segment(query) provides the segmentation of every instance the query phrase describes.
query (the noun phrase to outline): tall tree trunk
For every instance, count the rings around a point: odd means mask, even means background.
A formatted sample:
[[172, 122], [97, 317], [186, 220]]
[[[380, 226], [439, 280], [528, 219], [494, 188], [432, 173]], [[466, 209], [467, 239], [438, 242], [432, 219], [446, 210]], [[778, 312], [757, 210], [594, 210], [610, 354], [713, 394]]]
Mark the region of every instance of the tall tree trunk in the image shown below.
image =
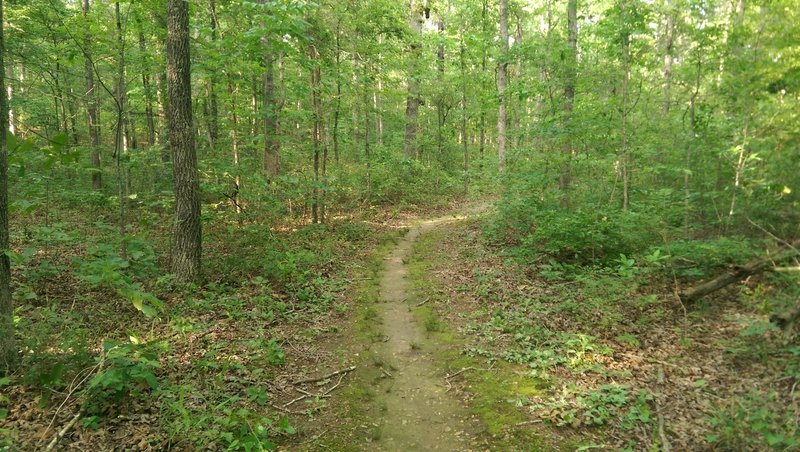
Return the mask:
[[312, 44], [309, 49], [309, 57], [311, 61], [311, 85], [313, 121], [312, 133], [314, 181], [312, 205], [312, 223], [321, 223], [325, 220], [321, 214], [324, 209], [321, 204], [320, 193], [320, 171], [322, 143], [323, 123], [321, 101], [321, 73], [319, 59], [319, 54], [316, 46]]
[[241, 214], [243, 210], [242, 208], [241, 193], [240, 160], [238, 138], [237, 132], [239, 124], [236, 106], [236, 91], [229, 75], [228, 80], [228, 90], [230, 98], [230, 112], [231, 118], [230, 133], [233, 163], [235, 168], [231, 199], [237, 214]]
[[[482, 170], [483, 159], [485, 151], [486, 137], [486, 113], [484, 108], [480, 108], [479, 131], [479, 147], [480, 167]], [[485, 85], [483, 82], [487, 69], [487, 46], [484, 42], [482, 46], [481, 73], [481, 89], [485, 91], [486, 89]], [[486, 31], [488, 0], [483, 0], [481, 18], [481, 27], [482, 37], [486, 40]]]
[[[92, 60], [88, 53], [91, 41], [88, 34], [84, 41], [84, 45], [87, 53], [85, 57], [85, 68], [87, 109], [88, 125], [91, 149], [92, 179], [92, 183], [93, 189], [98, 190], [102, 189], [102, 178], [100, 146], [100, 129], [98, 120], [97, 99], [97, 93], [95, 92], [94, 69]], [[83, 11], [84, 17], [88, 16], [90, 9], [90, 0], [83, 0]]]
[[[150, 68], [149, 64], [146, 64], [141, 76], [145, 100], [145, 118], [147, 130], [147, 142], [149, 146], [153, 146], [156, 141], [156, 135], [153, 104], [153, 97], [150, 76]], [[146, 42], [141, 23], [139, 23], [138, 41], [140, 53], [144, 56], [146, 53]]]
[[463, 34], [463, 29], [460, 35], [460, 66], [462, 82], [461, 111], [462, 109], [461, 128], [461, 138], [463, 149], [463, 186], [464, 194], [467, 195], [469, 191], [469, 150], [467, 134], [467, 90], [468, 86], [467, 81], [466, 58], [465, 55], [466, 51]]
[[339, 126], [341, 110], [342, 85], [341, 76], [341, 47], [340, 43], [341, 33], [341, 23], [339, 19], [336, 24], [335, 39], [335, 73], [336, 95], [334, 110], [332, 138], [333, 142], [334, 159], [336, 164], [339, 165]]
[[419, 41], [422, 30], [422, 16], [419, 5], [416, 0], [410, 0], [409, 25], [412, 33], [410, 38], [411, 40], [409, 47], [409, 64], [407, 78], [407, 93], [405, 121], [404, 151], [407, 157], [412, 158], [420, 158], [416, 135], [417, 135], [419, 108], [421, 101], [419, 89], [418, 71], [419, 69], [419, 50], [420, 46]]
[[563, 115], [564, 143], [562, 147], [562, 158], [559, 181], [559, 186], [563, 193], [563, 199], [567, 203], [569, 199], [567, 193], [569, 189], [571, 180], [571, 162], [572, 152], [571, 121], [575, 92], [575, 86], [577, 59], [577, 41], [578, 37], [577, 20], [577, 0], [568, 0], [567, 5], [567, 14], [568, 42], [567, 57], [565, 63], [565, 74]]
[[[156, 85], [157, 89], [156, 94], [158, 114], [158, 118], [162, 118], [156, 129], [156, 142], [159, 144], [165, 144], [169, 141], [168, 132], [165, 127], [169, 102], [167, 92], [165, 73], [160, 71], [156, 73]], [[166, 146], [162, 149], [161, 158], [162, 163], [168, 163], [171, 157], [169, 150]]]
[[167, 0], [167, 68], [169, 104], [169, 134], [172, 157], [175, 198], [175, 219], [173, 232], [171, 256], [171, 270], [179, 282], [198, 282], [201, 278], [201, 254], [202, 240], [200, 196], [192, 113], [189, 28], [189, 4], [184, 0]]
[[673, 51], [674, 43], [675, 17], [676, 13], [672, 9], [672, 5], [671, 0], [665, 0], [665, 6], [667, 9], [667, 18], [665, 26], [664, 43], [663, 89], [663, 98], [662, 113], [666, 114], [670, 112], [671, 104], [672, 75], [674, 58]]
[[278, 112], [274, 73], [275, 65], [275, 57], [268, 38], [264, 38], [264, 42], [265, 52], [263, 62], [264, 66], [263, 83], [263, 99], [265, 144], [264, 155], [264, 168], [271, 180], [278, 176], [280, 169], [280, 143], [278, 135]]
[[[126, 235], [127, 221], [127, 199], [126, 192], [128, 188], [126, 173], [123, 163], [123, 155], [127, 153], [126, 128], [126, 91], [125, 68], [125, 44], [122, 25], [122, 18], [120, 8], [120, 1], [115, 1], [114, 6], [115, 10], [117, 57], [117, 74], [116, 87], [114, 99], [116, 110], [115, 139], [115, 148], [114, 155], [117, 179], [119, 215], [118, 220], [119, 233], [122, 238]], [[126, 242], [122, 241], [120, 253], [124, 259], [127, 255]]]
[[445, 57], [444, 34], [444, 20], [440, 12], [437, 24], [438, 37], [439, 41], [437, 48], [436, 58], [437, 62], [437, 82], [440, 91], [437, 97], [436, 103], [437, 119], [437, 153], [440, 157], [443, 153], [444, 141], [443, 130], [445, 125], [446, 115], [444, 78], [445, 72]]
[[364, 146], [367, 175], [367, 193], [366, 198], [368, 201], [371, 197], [372, 189], [371, 159], [370, 146], [370, 136], [369, 132], [370, 126], [369, 95], [370, 83], [369, 70], [366, 62], [360, 61], [362, 69], [363, 93], [364, 119]]
[[508, 0], [499, 0], [499, 7], [500, 49], [500, 61], [498, 66], [497, 79], [497, 88], [499, 100], [497, 132], [498, 160], [498, 168], [501, 173], [505, 171], [506, 159], [506, 148], [507, 106], [506, 91], [508, 83], [508, 64], [507, 60], [509, 49], [508, 10]]
[[630, 69], [630, 33], [627, 31], [625, 3], [628, 0], [620, 0], [621, 15], [623, 23], [621, 24], [622, 30], [622, 97], [621, 120], [621, 138], [622, 142], [620, 163], [623, 187], [623, 201], [622, 206], [623, 210], [628, 210], [630, 206], [630, 169], [631, 161], [628, 141], [629, 139], [628, 135], [629, 95]]
[[0, 133], [0, 175], [0, 251], [0, 304], [0, 375], [9, 374], [14, 368], [18, 358], [14, 332], [12, 295], [11, 288], [10, 260], [6, 252], [9, 248], [8, 188], [7, 165], [8, 152], [6, 138], [6, 132], [9, 126], [9, 113], [7, 94], [5, 84], [5, 45], [3, 27], [3, 2], [0, 0]]
[[[376, 87], [373, 94], [373, 105], [375, 116], [376, 137], [378, 145], [382, 146], [383, 142], [384, 128], [382, 112], [382, 105], [381, 98], [383, 89], [382, 76], [382, 57], [381, 53], [378, 53], [377, 58], [377, 70], [375, 74], [376, 82]], [[383, 37], [379, 35], [378, 38], [378, 43], [379, 47], [383, 47]]]
[[[217, 82], [216, 71], [212, 71], [208, 82], [209, 100], [209, 107], [208, 130], [212, 148], [217, 146], [219, 139], [219, 125], [218, 102], [218, 98], [216, 90]], [[209, 5], [211, 20], [210, 24], [211, 28], [211, 37], [212, 43], [216, 43], [218, 36], [218, 21], [215, 0], [209, 0]]]

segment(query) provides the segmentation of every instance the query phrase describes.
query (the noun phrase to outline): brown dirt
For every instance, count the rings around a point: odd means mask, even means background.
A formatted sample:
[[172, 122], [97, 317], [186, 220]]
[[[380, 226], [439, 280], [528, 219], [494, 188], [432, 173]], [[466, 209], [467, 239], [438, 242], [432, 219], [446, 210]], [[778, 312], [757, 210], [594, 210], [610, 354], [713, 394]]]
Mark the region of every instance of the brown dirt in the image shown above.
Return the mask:
[[386, 267], [381, 280], [381, 302], [377, 307], [384, 324], [385, 343], [373, 349], [373, 361], [382, 363], [391, 370], [384, 370], [389, 378], [384, 380], [380, 400], [386, 407], [381, 438], [377, 446], [384, 450], [467, 450], [472, 440], [471, 433], [475, 428], [462, 402], [446, 392], [443, 368], [419, 346], [426, 340], [424, 327], [414, 318], [409, 301], [406, 260], [417, 238], [427, 230], [449, 220], [444, 218], [424, 222], [412, 229], [386, 259]]

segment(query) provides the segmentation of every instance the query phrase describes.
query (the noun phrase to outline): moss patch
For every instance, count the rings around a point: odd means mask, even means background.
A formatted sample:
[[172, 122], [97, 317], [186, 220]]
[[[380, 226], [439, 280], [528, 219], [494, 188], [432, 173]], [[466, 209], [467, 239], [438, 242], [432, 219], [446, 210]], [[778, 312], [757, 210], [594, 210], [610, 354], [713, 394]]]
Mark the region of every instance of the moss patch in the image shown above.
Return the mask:
[[528, 425], [523, 424], [528, 418], [514, 401], [538, 395], [545, 386], [543, 382], [527, 376], [524, 367], [497, 361], [493, 365], [483, 358], [466, 356], [461, 352], [465, 345], [464, 339], [437, 313], [437, 309], [449, 303], [441, 289], [439, 281], [431, 277], [435, 268], [443, 264], [447, 257], [436, 252], [435, 247], [445, 232], [442, 228], [421, 236], [415, 244], [409, 262], [409, 279], [411, 283], [412, 304], [425, 303], [413, 309], [414, 313], [429, 334], [429, 340], [424, 345], [448, 370], [447, 374], [452, 375], [467, 368], [450, 381], [454, 384], [460, 383], [470, 397], [470, 411], [480, 419], [484, 426], [487, 444], [491, 450], [561, 450], [571, 450], [567, 445], [553, 445]]

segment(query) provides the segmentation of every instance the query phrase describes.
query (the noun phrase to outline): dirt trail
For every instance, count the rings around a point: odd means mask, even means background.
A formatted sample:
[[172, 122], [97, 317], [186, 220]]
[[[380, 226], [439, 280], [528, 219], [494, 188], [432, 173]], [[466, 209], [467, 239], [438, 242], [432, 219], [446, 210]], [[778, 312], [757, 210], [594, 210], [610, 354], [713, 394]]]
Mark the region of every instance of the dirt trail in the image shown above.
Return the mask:
[[386, 381], [380, 399], [385, 408], [381, 438], [377, 445], [383, 450], [392, 451], [436, 450], [449, 451], [469, 450], [472, 440], [470, 433], [475, 427], [463, 403], [454, 396], [446, 392], [445, 371], [426, 350], [426, 332], [413, 315], [407, 278], [408, 271], [406, 263], [414, 243], [421, 234], [434, 227], [458, 219], [456, 216], [422, 222], [411, 229], [387, 258], [381, 282], [381, 302], [376, 306], [383, 320], [385, 342], [373, 350], [375, 362], [383, 362], [391, 375]]

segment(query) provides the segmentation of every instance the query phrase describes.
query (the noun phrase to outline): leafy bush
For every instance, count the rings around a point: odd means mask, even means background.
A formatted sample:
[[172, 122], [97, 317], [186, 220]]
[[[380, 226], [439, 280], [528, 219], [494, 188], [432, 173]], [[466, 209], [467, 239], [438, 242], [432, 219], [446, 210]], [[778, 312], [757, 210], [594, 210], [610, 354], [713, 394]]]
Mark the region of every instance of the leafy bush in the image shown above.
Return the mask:
[[580, 264], [608, 263], [618, 259], [620, 255], [629, 256], [642, 250], [649, 244], [659, 240], [660, 219], [649, 215], [612, 209], [602, 210], [583, 207], [571, 210], [556, 206], [552, 204], [546, 205], [539, 203], [530, 206], [520, 202], [508, 202], [501, 205], [500, 214], [494, 224], [488, 230], [490, 238], [499, 239], [506, 243], [518, 244], [510, 252], [515, 256], [529, 262], [540, 260], [539, 256], [543, 253], [564, 262]]
[[705, 240], [681, 240], [673, 241], [660, 247], [669, 257], [666, 261], [667, 265], [676, 271], [679, 276], [704, 277], [732, 263], [744, 263], [753, 257], [756, 253], [752, 241], [744, 237], [720, 237], [715, 239]]

